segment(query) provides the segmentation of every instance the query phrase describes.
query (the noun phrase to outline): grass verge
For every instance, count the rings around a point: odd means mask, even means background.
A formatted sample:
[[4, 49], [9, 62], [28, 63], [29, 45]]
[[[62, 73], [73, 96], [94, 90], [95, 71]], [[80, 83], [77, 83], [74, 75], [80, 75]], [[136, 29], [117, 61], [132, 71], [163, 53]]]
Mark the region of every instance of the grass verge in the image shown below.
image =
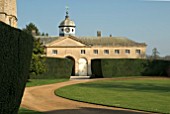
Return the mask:
[[29, 79], [29, 83], [28, 81], [26, 86], [28, 87], [39, 86], [44, 85], [57, 83], [66, 81], [69, 79], [31, 79], [30, 81]]
[[39, 112], [26, 109], [22, 108], [20, 108], [18, 114], [44, 114], [40, 112]]
[[56, 95], [75, 100], [92, 103], [109, 106], [113, 106], [118, 107], [132, 109], [147, 111], [152, 112], [166, 113], [170, 113], [170, 84], [170, 79], [164, 78], [154, 78], [142, 79], [138, 78], [140, 79], [116, 80], [107, 80], [92, 82], [68, 86], [61, 88], [55, 91]]

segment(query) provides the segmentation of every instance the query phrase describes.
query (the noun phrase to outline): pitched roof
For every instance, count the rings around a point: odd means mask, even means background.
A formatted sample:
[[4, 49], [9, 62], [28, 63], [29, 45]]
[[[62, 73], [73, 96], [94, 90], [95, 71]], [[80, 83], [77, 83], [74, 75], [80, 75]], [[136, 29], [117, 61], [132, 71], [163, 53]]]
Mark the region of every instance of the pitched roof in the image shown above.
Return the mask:
[[54, 41], [58, 39], [59, 39], [59, 37], [55, 37], [45, 36], [33, 36], [38, 39], [38, 37], [43, 44], [44, 45]]
[[148, 46], [144, 43], [139, 43], [131, 40], [125, 37], [80, 37], [68, 36], [71, 38], [82, 43], [87, 45], [88, 46]]
[[[131, 46], [129, 47], [134, 46], [140, 46], [144, 47], [142, 46], [148, 46], [144, 43], [139, 43], [131, 40], [125, 37], [88, 37], [84, 36], [86, 37], [68, 36], [68, 38], [70, 38], [74, 40], [79, 42], [88, 46]], [[44, 45], [54, 41], [58, 39], [62, 38], [64, 37], [45, 37], [39, 36], [35, 38], [40, 38], [40, 40]]]

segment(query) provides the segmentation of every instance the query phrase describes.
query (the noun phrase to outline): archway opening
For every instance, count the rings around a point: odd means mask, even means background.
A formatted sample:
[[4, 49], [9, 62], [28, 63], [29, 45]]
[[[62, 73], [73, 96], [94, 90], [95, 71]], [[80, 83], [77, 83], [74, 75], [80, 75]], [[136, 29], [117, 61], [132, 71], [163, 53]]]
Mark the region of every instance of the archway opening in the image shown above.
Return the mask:
[[71, 60], [72, 64], [73, 64], [72, 69], [71, 76], [75, 76], [75, 59], [73, 57], [69, 56], [65, 57], [70, 60]]
[[79, 65], [78, 70], [79, 76], [87, 76], [88, 72], [87, 68], [88, 70], [88, 68], [87, 64], [88, 66], [87, 59], [83, 58], [80, 58], [78, 62]]

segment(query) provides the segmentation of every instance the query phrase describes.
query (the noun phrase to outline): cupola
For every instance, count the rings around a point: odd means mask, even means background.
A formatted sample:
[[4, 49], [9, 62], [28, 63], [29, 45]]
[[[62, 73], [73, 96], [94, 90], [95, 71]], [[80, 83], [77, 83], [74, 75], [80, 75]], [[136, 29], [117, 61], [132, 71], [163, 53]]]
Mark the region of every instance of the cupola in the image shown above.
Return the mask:
[[74, 21], [70, 20], [68, 10], [68, 6], [66, 9], [66, 13], [65, 20], [62, 21], [59, 26], [59, 36], [69, 36], [70, 35], [75, 36], [75, 29], [76, 27]]

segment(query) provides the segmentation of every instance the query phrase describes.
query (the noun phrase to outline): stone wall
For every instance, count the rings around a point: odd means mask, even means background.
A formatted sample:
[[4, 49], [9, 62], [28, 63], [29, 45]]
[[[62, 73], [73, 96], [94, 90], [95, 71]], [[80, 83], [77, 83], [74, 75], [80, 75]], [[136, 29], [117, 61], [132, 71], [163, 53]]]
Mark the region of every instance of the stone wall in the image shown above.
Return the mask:
[[16, 6], [16, 0], [0, 0], [0, 21], [1, 21], [7, 24], [12, 26], [13, 27], [17, 27], [17, 6], [16, 8], [17, 4]]

